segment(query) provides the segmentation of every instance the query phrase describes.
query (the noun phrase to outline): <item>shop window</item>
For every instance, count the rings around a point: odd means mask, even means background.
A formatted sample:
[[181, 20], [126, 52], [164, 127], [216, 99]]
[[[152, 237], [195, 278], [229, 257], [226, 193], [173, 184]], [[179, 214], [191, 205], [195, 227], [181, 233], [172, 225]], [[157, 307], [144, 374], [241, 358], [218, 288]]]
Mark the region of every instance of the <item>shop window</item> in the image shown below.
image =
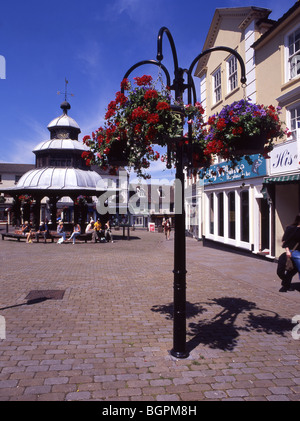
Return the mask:
[[223, 192], [218, 195], [218, 235], [222, 237], [224, 236], [224, 196]]
[[236, 216], [235, 209], [235, 192], [230, 192], [228, 196], [228, 209], [229, 213], [228, 218], [229, 216], [229, 222], [228, 226], [229, 230], [229, 238], [234, 239], [235, 239], [236, 236], [235, 229]]
[[249, 191], [242, 191], [240, 197], [240, 210], [241, 230], [241, 240], [245, 242], [249, 242]]
[[214, 196], [212, 192], [209, 197], [209, 208], [210, 206], [209, 213], [209, 220], [210, 228], [209, 226], [210, 234], [214, 234]]

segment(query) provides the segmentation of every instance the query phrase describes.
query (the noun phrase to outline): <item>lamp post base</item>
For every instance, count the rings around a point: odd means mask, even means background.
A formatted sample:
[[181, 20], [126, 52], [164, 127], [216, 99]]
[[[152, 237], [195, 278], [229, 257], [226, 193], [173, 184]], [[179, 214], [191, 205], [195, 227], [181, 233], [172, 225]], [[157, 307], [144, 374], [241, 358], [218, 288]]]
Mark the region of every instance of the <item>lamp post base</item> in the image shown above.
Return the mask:
[[189, 352], [187, 351], [181, 351], [183, 352], [176, 351], [172, 349], [170, 352], [171, 355], [176, 358], [180, 359], [184, 359], [189, 357]]

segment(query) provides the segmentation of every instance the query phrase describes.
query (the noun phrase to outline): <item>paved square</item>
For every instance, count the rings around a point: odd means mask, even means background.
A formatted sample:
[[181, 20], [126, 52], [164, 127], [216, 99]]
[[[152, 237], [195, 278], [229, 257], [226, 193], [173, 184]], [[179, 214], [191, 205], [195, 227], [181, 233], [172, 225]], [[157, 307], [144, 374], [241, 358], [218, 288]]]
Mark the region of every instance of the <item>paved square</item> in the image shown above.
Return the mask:
[[[89, 401], [95, 400], [162, 401], [239, 400], [300, 400], [300, 380], [298, 327], [291, 319], [300, 312], [300, 284], [298, 278], [294, 278], [294, 291], [279, 294], [280, 282], [276, 275], [276, 263], [206, 247], [187, 237], [187, 345], [191, 355], [188, 359], [178, 360], [170, 356], [173, 332], [172, 310], [173, 290], [173, 240], [167, 241], [162, 234], [136, 230], [129, 242], [117, 236], [113, 244], [86, 243], [68, 244], [37, 243], [29, 244], [12, 240], [0, 241], [0, 315], [5, 318], [6, 338], [0, 340], [0, 399], [4, 401], [30, 400]], [[64, 290], [63, 299], [25, 299], [31, 291], [46, 291]]]

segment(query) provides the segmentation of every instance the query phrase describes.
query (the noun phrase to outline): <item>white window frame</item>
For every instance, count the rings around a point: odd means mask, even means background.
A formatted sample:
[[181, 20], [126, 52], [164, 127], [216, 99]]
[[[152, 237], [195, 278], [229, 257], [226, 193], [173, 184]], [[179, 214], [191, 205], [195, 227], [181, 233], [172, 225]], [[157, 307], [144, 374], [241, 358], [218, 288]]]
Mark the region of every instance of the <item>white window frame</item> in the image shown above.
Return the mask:
[[228, 94], [235, 90], [238, 86], [238, 66], [237, 59], [233, 54], [227, 61], [227, 92]]
[[[285, 81], [287, 82], [296, 78], [300, 76], [300, 26], [297, 26], [291, 31], [286, 35], [285, 40], [286, 70]], [[299, 47], [296, 52], [295, 48], [297, 48], [295, 45], [295, 38], [296, 32], [299, 37], [298, 41]], [[291, 37], [295, 37], [293, 43], [291, 43]], [[296, 71], [293, 75], [292, 73], [296, 68]], [[293, 51], [290, 50], [293, 46]]]
[[[251, 201], [251, 191], [250, 186], [246, 186], [242, 191], [248, 190], [249, 198], [249, 241], [246, 242], [241, 240], [241, 219], [240, 215], [241, 205], [241, 195], [240, 186], [236, 185], [229, 188], [221, 185], [214, 190], [209, 190], [205, 192], [205, 236], [209, 239], [236, 247], [240, 247], [244, 249], [251, 250], [252, 242], [252, 235], [253, 225], [251, 221], [252, 220], [253, 204]], [[229, 238], [230, 224], [230, 215], [229, 211], [230, 209], [229, 196], [231, 192], [234, 196], [234, 210], [235, 218], [234, 229], [235, 233], [234, 238]], [[224, 227], [223, 236], [219, 236], [219, 202], [220, 198], [219, 194], [223, 191], [223, 215]], [[212, 202], [214, 210], [213, 217], [210, 213]], [[213, 226], [213, 232], [211, 232], [211, 226]]]
[[[300, 137], [300, 101], [292, 106], [288, 107], [287, 110], [288, 116], [287, 114], [288, 119], [288, 123], [287, 126], [289, 127], [289, 131], [291, 135], [288, 140], [297, 140], [298, 137]], [[295, 124], [293, 129], [292, 127], [292, 123], [294, 119], [295, 120]], [[295, 116], [292, 117], [292, 113], [294, 109], [295, 111]]]
[[213, 73], [212, 77], [213, 81], [213, 103], [215, 104], [221, 101], [222, 97], [222, 91], [221, 72], [221, 67], [220, 67]]

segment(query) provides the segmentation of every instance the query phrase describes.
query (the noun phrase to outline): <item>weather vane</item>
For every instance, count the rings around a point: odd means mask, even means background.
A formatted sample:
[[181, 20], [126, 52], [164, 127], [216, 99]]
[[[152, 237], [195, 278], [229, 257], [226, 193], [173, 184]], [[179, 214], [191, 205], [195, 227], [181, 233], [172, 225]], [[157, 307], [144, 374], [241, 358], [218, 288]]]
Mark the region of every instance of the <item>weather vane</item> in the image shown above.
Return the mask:
[[73, 96], [75, 95], [71, 93], [70, 95], [67, 91], [68, 80], [65, 77], [65, 92], [58, 91], [57, 93], [58, 95], [63, 94], [65, 95], [65, 101], [67, 101], [67, 97], [68, 95]]

